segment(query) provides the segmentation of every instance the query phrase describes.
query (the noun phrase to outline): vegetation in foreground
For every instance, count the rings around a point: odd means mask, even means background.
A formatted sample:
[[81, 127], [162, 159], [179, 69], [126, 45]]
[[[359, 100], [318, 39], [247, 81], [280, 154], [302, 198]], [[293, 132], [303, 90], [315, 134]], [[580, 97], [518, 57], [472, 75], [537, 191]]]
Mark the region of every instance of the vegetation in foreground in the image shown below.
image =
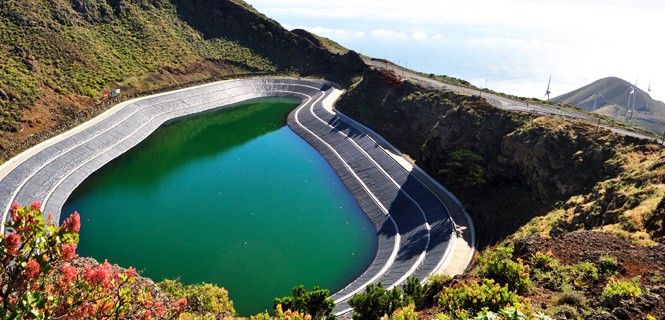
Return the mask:
[[[5, 232], [0, 241], [0, 319], [232, 319], [237, 318], [233, 304], [226, 290], [213, 284], [186, 285], [175, 280], [165, 280], [156, 284], [149, 279], [140, 276], [133, 267], [123, 268], [105, 261], [101, 263], [89, 258], [78, 257], [76, 253], [80, 228], [80, 216], [76, 211], [59, 226], [53, 225], [51, 219], [44, 220], [38, 201], [29, 206], [12, 205], [5, 227]], [[300, 286], [293, 288], [292, 296], [275, 299], [273, 317], [266, 313], [257, 314], [249, 319], [331, 319], [334, 303], [328, 290], [316, 287], [309, 291]]]
[[[594, 319], [661, 319], [665, 314], [665, 283], [661, 273], [664, 269], [665, 262], [661, 261], [650, 270], [635, 271], [629, 263], [624, 264], [611, 255], [599, 255], [594, 258], [583, 257], [577, 260], [561, 261], [553, 253], [540, 251], [533, 247], [522, 247], [519, 253], [511, 247], [496, 247], [485, 251], [468, 274], [453, 278], [446, 276], [432, 276], [423, 284], [412, 278], [401, 288], [385, 289], [380, 285], [372, 285], [351, 300], [351, 304], [354, 308], [354, 319], [378, 319], [382, 317], [393, 319], [469, 319], [479, 320], [492, 319], [498, 320]], [[665, 258], [662, 247], [658, 258]]]
[[59, 228], [43, 220], [39, 202], [35, 202], [29, 207], [11, 206], [10, 218], [6, 224], [6, 232], [1, 241], [0, 274], [0, 319], [52, 319], [56, 318], [83, 319], [139, 318], [146, 319], [153, 317], [167, 319], [177, 318], [188, 305], [186, 298], [173, 299], [158, 292], [144, 279], [139, 278], [135, 268], [124, 269], [105, 262], [101, 264], [76, 259], [76, 249], [80, 227], [80, 216], [75, 211]]
[[[602, 233], [555, 241], [531, 237], [517, 242], [514, 247], [497, 247], [484, 251], [468, 274], [453, 278], [443, 275], [432, 276], [424, 283], [410, 277], [403, 286], [387, 290], [380, 284], [371, 285], [351, 299], [354, 319], [488, 319], [513, 320], [579, 319], [583, 318], [612, 319], [615, 315], [628, 314], [630, 319], [656, 319], [665, 316], [665, 249], [661, 246], [648, 252], [633, 246], [633, 255], [617, 257], [598, 253], [589, 255], [588, 247], [605, 249], [609, 242], [616, 243], [618, 238], [605, 240]], [[173, 280], [166, 280], [156, 285], [148, 279], [140, 277], [135, 269], [121, 267], [75, 256], [81, 217], [75, 212], [58, 227], [44, 221], [38, 202], [28, 207], [13, 205], [0, 246], [0, 319], [114, 319], [121, 318], [144, 319], [238, 319], [226, 290], [210, 284], [186, 285]], [[308, 290], [300, 286], [294, 288], [292, 296], [275, 299], [273, 316], [265, 312], [248, 319], [330, 319], [334, 304], [327, 290], [319, 288]], [[652, 259], [653, 263], [647, 268], [637, 269], [639, 259]], [[584, 245], [574, 243], [580, 239], [590, 242]], [[587, 253], [574, 252], [575, 248]], [[630, 247], [629, 243], [618, 244]]]

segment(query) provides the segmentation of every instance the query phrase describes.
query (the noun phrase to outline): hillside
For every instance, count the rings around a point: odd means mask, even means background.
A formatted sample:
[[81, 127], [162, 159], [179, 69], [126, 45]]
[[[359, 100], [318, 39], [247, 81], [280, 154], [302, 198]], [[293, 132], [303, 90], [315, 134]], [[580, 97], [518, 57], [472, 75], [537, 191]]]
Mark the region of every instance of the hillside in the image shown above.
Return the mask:
[[[612, 198], [611, 206], [596, 213], [603, 215], [608, 211], [616, 210], [612, 215], [636, 208], [642, 199], [655, 202], [648, 209], [644, 208], [639, 215], [652, 213], [665, 192], [662, 183], [665, 176], [662, 166], [665, 156], [661, 147], [644, 141], [620, 136], [584, 123], [543, 116], [538, 117], [503, 111], [493, 107], [477, 96], [464, 96], [449, 92], [437, 92], [410, 82], [403, 82], [390, 73], [368, 70], [361, 81], [338, 102], [339, 109], [375, 129], [462, 198], [463, 202], [475, 212], [482, 244], [493, 244], [506, 239], [534, 217], [546, 215], [561, 206], [559, 202], [573, 201], [598, 205], [603, 197]], [[645, 226], [640, 218], [633, 217], [643, 239], [647, 242], [662, 240], [658, 226]], [[614, 216], [609, 219], [571, 226], [565, 231], [599, 228], [609, 224], [617, 224], [628, 217]], [[637, 198], [631, 196], [634, 190], [623, 184], [637, 184], [642, 191]], [[576, 209], [581, 214], [588, 213], [583, 206]], [[465, 164], [460, 168], [449, 167], [455, 163]], [[634, 198], [629, 205], [625, 202], [630, 198]], [[626, 223], [616, 226], [619, 231]], [[473, 172], [464, 172], [475, 167]]]
[[[337, 108], [380, 133], [461, 199], [474, 219], [482, 256], [514, 260], [500, 262], [501, 269], [513, 264], [520, 265], [519, 274], [530, 272], [529, 289], [518, 293], [524, 310], [539, 310], [558, 319], [581, 319], [605, 312], [628, 312], [629, 316], [618, 319], [641, 319], [650, 312], [659, 319], [665, 316], [665, 300], [660, 296], [656, 304], [659, 311], [614, 309], [616, 305], [606, 305], [602, 298], [603, 287], [613, 280], [595, 275], [591, 278], [575, 280], [579, 268], [600, 268], [599, 256], [618, 259], [624, 271], [615, 277], [626, 279], [642, 277], [641, 285], [658, 290], [665, 284], [659, 276], [665, 271], [665, 265], [653, 262], [663, 258], [665, 234], [665, 149], [648, 141], [620, 136], [580, 121], [513, 113], [494, 108], [481, 98], [433, 90], [398, 78], [394, 73], [371, 70], [365, 73], [361, 81], [353, 85], [338, 103]], [[481, 257], [466, 275], [448, 284], [463, 293], [489, 277], [502, 284], [510, 283], [519, 275], [504, 268], [505, 276], [484, 272], [488, 262]], [[421, 310], [420, 316], [426, 319], [439, 312], [450, 312], [451, 305], [440, 299], [438, 305]], [[535, 259], [557, 260], [556, 265], [543, 269]], [[496, 244], [515, 249], [508, 254], [495, 251]], [[609, 316], [596, 319], [617, 319]]]
[[[635, 92], [634, 96], [630, 97], [630, 106], [629, 103], [630, 90], [634, 86], [630, 83], [617, 77], [610, 77], [601, 79], [575, 90], [552, 99], [555, 102], [570, 104], [584, 109], [590, 111], [605, 115], [616, 119], [640, 126], [661, 135], [665, 129], [665, 103], [651, 98], [648, 93], [639, 88], [635, 87]], [[634, 113], [631, 117], [630, 113], [634, 107]]]
[[[0, 159], [5, 160], [19, 151], [102, 111], [112, 103], [140, 94], [241, 74], [293, 74], [321, 76], [344, 83], [353, 72], [365, 66], [355, 52], [335, 54], [303, 37], [284, 29], [276, 22], [267, 18], [242, 1], [122, 0], [113, 1], [93, 0], [46, 0], [24, 1], [10, 0], [0, 2], [0, 126]], [[110, 102], [104, 93], [116, 88], [122, 88], [121, 96]]]

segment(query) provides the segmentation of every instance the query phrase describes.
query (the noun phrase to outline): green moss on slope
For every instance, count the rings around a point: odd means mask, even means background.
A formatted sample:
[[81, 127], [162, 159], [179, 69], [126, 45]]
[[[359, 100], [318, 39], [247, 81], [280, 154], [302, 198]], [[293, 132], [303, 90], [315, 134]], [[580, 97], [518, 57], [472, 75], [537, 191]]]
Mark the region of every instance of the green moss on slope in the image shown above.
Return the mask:
[[63, 130], [103, 110], [107, 105], [99, 106], [105, 93], [115, 88], [123, 88], [122, 99], [148, 92], [240, 74], [289, 74], [312, 75], [342, 82], [348, 75], [365, 66], [355, 53], [338, 54], [286, 30], [241, 0], [113, 0], [35, 0], [31, 1], [8, 0], [0, 2], [0, 158], [6, 158], [59, 130]]

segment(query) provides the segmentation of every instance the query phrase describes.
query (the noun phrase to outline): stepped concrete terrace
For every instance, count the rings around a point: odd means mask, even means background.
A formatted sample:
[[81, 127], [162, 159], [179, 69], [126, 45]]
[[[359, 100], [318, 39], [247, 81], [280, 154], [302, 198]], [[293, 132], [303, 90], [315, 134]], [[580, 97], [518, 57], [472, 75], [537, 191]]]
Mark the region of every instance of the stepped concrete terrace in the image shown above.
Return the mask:
[[69, 195], [91, 174], [115, 158], [138, 144], [163, 124], [196, 114], [233, 106], [248, 100], [271, 97], [283, 97], [296, 99], [302, 102], [287, 118], [288, 126], [321, 153], [337, 174], [375, 226], [379, 241], [376, 255], [370, 266], [356, 279], [332, 296], [336, 303], [335, 314], [339, 317], [349, 317], [351, 309], [347, 302], [354, 294], [362, 291], [368, 284], [381, 282], [388, 287], [399, 286], [411, 275], [423, 280], [429, 275], [435, 273], [459, 274], [464, 271], [473, 254], [475, 239], [472, 222], [457, 199], [418, 167], [408, 162], [396, 148], [370, 129], [333, 109], [333, 103], [342, 92], [335, 84], [327, 81], [284, 78], [257, 78], [224, 81], [131, 100], [120, 104], [80, 126], [40, 144], [28, 150], [0, 166], [0, 206], [3, 210], [3, 222], [13, 201], [24, 204], [41, 199], [44, 214], [52, 213], [55, 221], [59, 221], [60, 212]]

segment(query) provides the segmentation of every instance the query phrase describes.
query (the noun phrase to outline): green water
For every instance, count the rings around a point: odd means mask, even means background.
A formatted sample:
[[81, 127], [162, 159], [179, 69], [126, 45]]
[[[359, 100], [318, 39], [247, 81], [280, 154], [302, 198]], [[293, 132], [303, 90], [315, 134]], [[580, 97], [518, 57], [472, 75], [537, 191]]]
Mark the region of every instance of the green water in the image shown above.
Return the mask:
[[285, 125], [286, 116], [296, 105], [292, 100], [263, 100], [165, 125], [140, 144], [94, 173], [72, 194], [63, 209], [63, 215], [78, 209], [82, 218], [79, 254], [143, 270], [143, 274], [156, 280], [178, 278], [187, 283], [212, 282], [227, 288], [239, 314], [247, 315], [272, 308], [272, 298], [289, 294], [292, 286], [302, 284], [308, 287], [318, 285], [336, 291], [351, 281], [367, 267], [375, 254], [377, 241], [373, 226], [329, 166], [319, 154]]

